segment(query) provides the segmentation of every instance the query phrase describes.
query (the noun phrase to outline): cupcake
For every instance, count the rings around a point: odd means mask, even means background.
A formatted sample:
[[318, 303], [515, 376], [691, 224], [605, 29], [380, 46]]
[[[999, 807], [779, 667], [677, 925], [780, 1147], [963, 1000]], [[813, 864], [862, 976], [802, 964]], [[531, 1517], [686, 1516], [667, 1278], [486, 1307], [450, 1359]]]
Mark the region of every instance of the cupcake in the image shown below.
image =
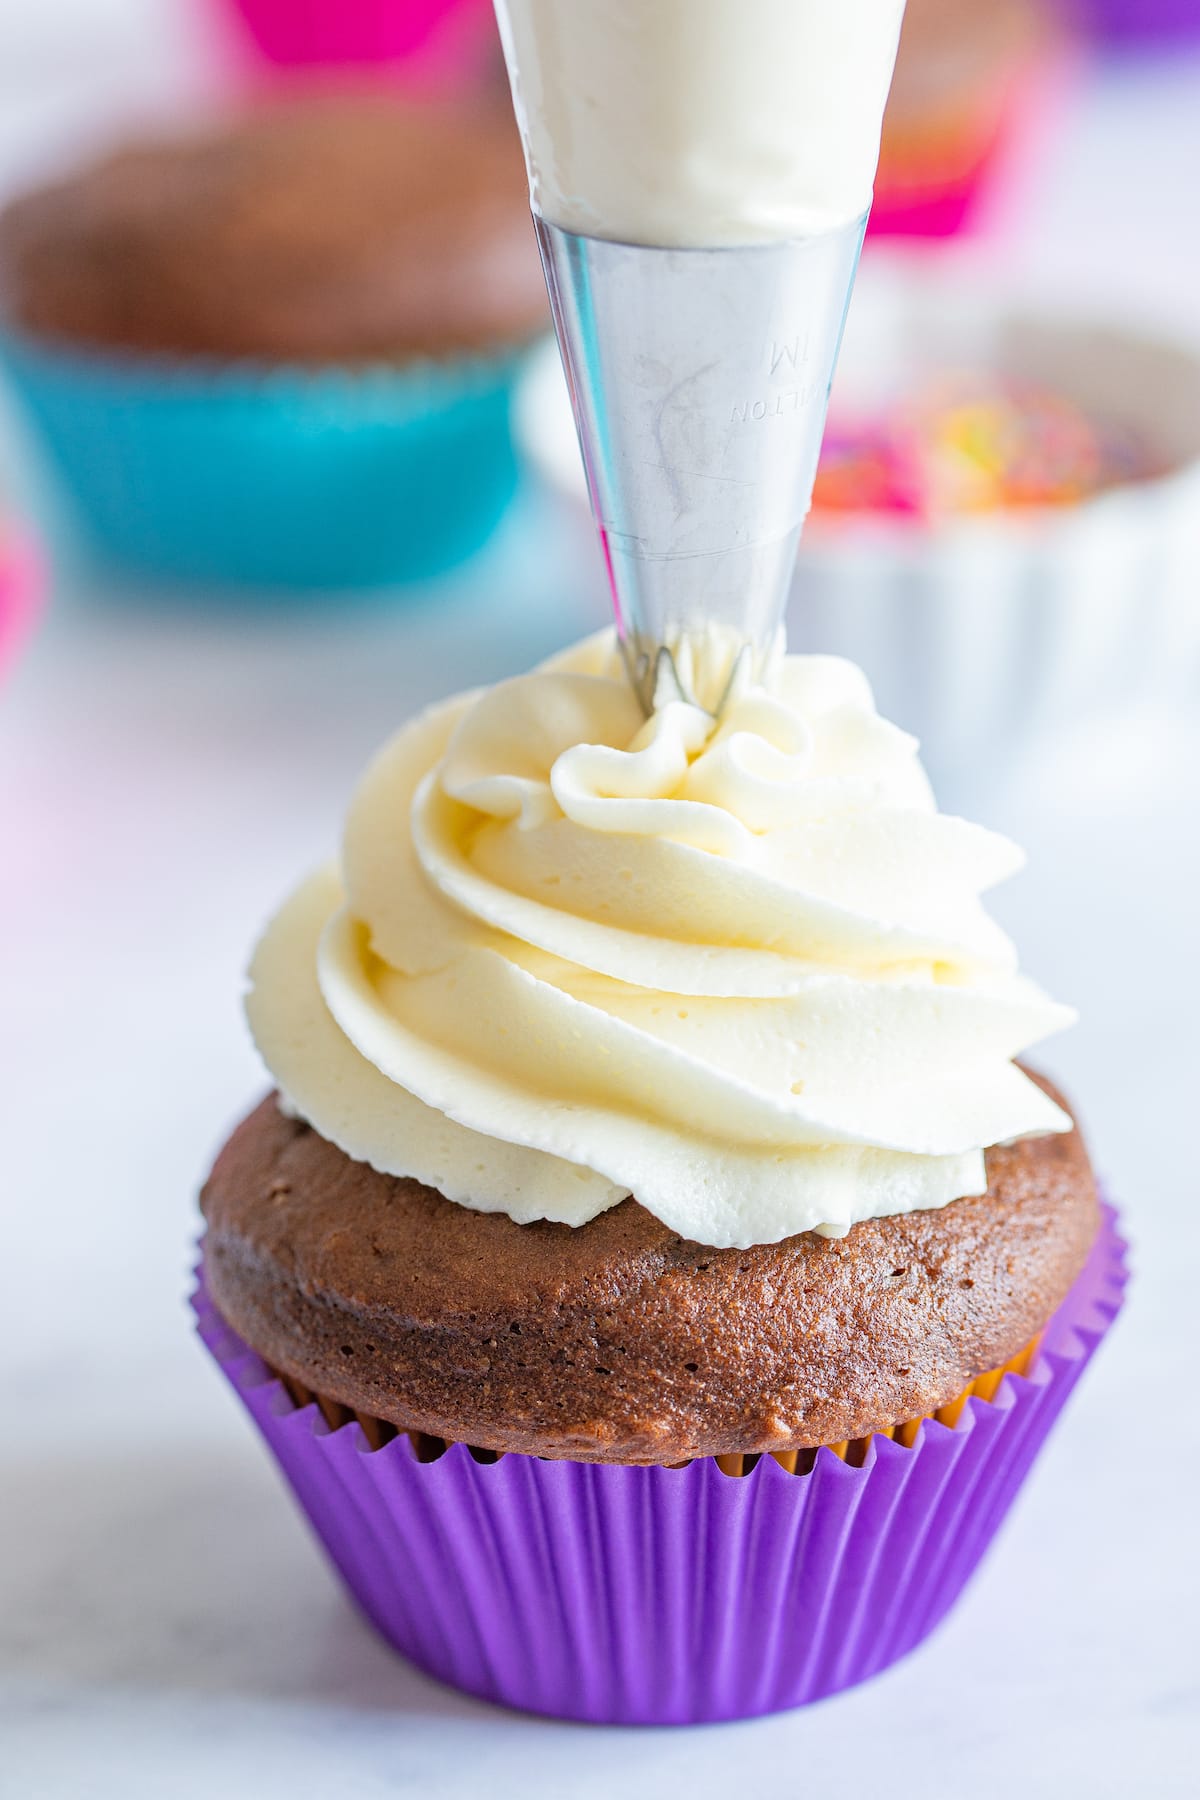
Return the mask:
[[516, 484], [508, 405], [522, 350], [546, 325], [546, 298], [528, 213], [521, 149], [508, 111], [404, 105], [379, 97], [308, 97], [280, 103], [189, 135], [134, 146], [11, 204], [0, 218], [0, 353], [58, 471], [97, 541], [122, 559], [173, 576], [290, 586], [350, 586], [432, 575], [478, 548], [498, 522]]
[[1028, 104], [1039, 99], [1037, 79], [1057, 41], [1046, 10], [1034, 0], [991, 0], [983, 7], [974, 0], [907, 0], [894, 80], [884, 118], [871, 224], [874, 235], [948, 236], [969, 223], [1009, 141], [1022, 131]]
[[834, 658], [776, 656], [761, 683], [735, 689], [719, 719], [680, 701], [643, 718], [607, 632], [519, 679], [433, 707], [384, 747], [353, 798], [339, 861], [303, 882], [266, 930], [252, 961], [247, 1015], [276, 1088], [235, 1131], [206, 1182], [199, 1315], [204, 1338], [254, 1418], [352, 1594], [390, 1642], [432, 1674], [507, 1705], [583, 1719], [656, 1723], [739, 1717], [799, 1704], [866, 1678], [921, 1640], [962, 1589], [1120, 1299], [1121, 1250], [1062, 1096], [1012, 1058], [1072, 1017], [1026, 978], [978, 896], [1021, 861], [1006, 839], [938, 812], [911, 739], [878, 717], [862, 673]]

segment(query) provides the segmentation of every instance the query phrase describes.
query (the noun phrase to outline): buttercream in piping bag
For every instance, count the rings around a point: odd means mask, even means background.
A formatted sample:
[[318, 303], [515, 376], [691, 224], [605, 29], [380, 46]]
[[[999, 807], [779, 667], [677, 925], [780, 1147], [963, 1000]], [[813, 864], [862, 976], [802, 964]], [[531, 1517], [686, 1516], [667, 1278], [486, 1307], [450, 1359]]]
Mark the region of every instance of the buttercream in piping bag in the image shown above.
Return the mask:
[[552, 223], [585, 235], [656, 246], [709, 247], [773, 242], [825, 232], [859, 218], [870, 206], [884, 112], [903, 14], [903, 0], [501, 0], [497, 7], [536, 211]]
[[699, 707], [673, 702], [644, 719], [607, 632], [524, 677], [435, 706], [401, 731], [371, 765], [350, 807], [341, 862], [306, 881], [271, 923], [254, 955], [247, 1007], [253, 1034], [287, 1104], [344, 1151], [386, 1173], [411, 1176], [476, 1209], [579, 1226], [630, 1193], [680, 1235], [719, 1247], [772, 1241], [809, 1228], [839, 1236], [860, 1219], [933, 1207], [985, 1190], [985, 1147], [1070, 1125], [1062, 1111], [1012, 1063], [1017, 1053], [1074, 1017], [1016, 971], [1015, 952], [978, 897], [1022, 862], [1010, 841], [937, 811], [912, 739], [877, 716], [863, 674], [837, 658], [777, 656], [762, 683], [732, 695], [717, 726]]

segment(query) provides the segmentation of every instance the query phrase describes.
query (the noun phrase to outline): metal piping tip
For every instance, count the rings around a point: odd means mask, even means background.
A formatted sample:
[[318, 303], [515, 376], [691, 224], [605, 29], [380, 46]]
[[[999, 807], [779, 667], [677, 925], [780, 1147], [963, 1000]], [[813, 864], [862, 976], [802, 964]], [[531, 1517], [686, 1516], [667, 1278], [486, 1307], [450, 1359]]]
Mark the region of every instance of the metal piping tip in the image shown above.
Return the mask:
[[626, 668], [647, 714], [667, 697], [684, 698], [719, 713], [732, 683], [757, 675], [778, 638], [802, 526], [810, 505], [828, 398], [866, 221], [865, 216], [844, 227], [809, 239], [736, 248], [674, 249], [622, 244], [578, 235], [536, 218], [541, 253]]

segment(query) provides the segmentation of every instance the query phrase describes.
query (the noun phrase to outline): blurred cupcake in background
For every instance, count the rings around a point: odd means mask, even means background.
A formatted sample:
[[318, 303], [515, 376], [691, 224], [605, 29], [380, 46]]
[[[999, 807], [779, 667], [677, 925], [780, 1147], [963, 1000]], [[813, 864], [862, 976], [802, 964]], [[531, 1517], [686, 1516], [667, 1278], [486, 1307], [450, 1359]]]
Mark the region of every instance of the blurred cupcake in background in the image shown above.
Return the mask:
[[302, 95], [173, 137], [133, 145], [11, 204], [0, 217], [0, 356], [94, 540], [119, 560], [163, 574], [216, 582], [340, 588], [430, 577], [483, 545], [510, 501], [518, 476], [509, 423], [510, 394], [526, 348], [548, 325], [546, 294], [531, 227], [520, 146], [508, 107], [470, 109], [362, 95]]
[[1050, 99], [1063, 64], [1064, 32], [1051, 7], [1040, 0], [908, 0], [891, 94], [885, 114], [870, 231], [875, 236], [945, 237], [976, 223], [979, 210], [1002, 175], [1006, 155], [1033, 126]]

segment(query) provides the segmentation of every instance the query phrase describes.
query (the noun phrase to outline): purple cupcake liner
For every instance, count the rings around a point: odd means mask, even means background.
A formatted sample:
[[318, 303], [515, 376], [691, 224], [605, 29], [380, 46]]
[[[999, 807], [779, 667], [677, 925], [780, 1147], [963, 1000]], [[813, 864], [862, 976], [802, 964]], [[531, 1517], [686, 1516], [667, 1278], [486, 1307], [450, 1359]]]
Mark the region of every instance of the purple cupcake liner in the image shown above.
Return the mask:
[[513, 1454], [485, 1464], [461, 1444], [423, 1464], [405, 1435], [372, 1452], [358, 1423], [330, 1429], [316, 1404], [298, 1407], [256, 1354], [222, 1322], [201, 1281], [194, 1302], [202, 1339], [252, 1416], [354, 1599], [388, 1642], [426, 1672], [476, 1696], [517, 1709], [595, 1723], [666, 1725], [744, 1718], [803, 1705], [865, 1680], [917, 1646], [947, 1612], [988, 1546], [1073, 1387], [1121, 1307], [1126, 1249], [1107, 1206], [1088, 1263], [1050, 1323], [1028, 1377], [1005, 1376], [991, 1401], [970, 1398], [954, 1428], [926, 1419], [911, 1449], [876, 1435], [857, 1468], [823, 1448], [809, 1474], [791, 1475], [766, 1456], [744, 1477], [727, 1477], [710, 1458], [677, 1469], [554, 1462]]
[[1200, 35], [1200, 0], [1082, 0], [1078, 13], [1097, 35], [1118, 44], [1162, 45]]

